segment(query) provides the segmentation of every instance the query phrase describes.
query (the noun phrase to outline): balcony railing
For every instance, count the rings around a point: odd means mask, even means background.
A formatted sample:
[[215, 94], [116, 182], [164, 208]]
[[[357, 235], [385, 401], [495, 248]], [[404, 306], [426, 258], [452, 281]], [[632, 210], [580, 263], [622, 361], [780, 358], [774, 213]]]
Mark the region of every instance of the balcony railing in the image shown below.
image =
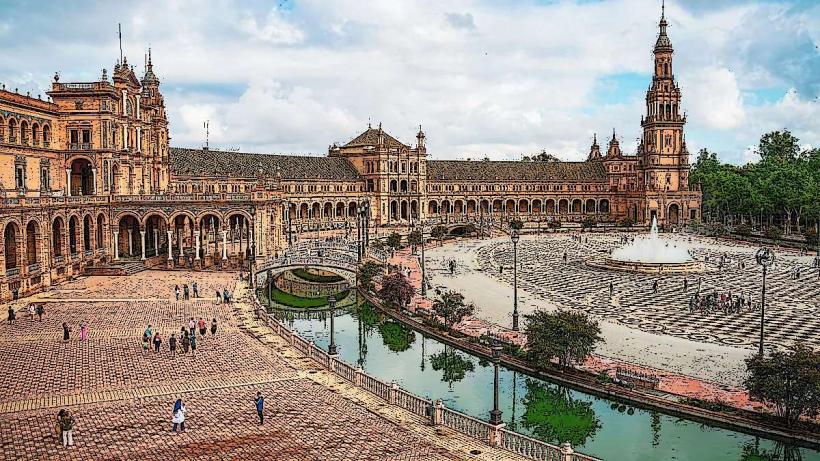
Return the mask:
[[62, 255], [56, 255], [54, 258], [54, 262], [57, 264], [61, 264], [64, 263], [64, 256]]
[[32, 263], [34, 264], [29, 264], [27, 270], [28, 268], [28, 273], [32, 273], [39, 272], [40, 270], [40, 264], [38, 263]]
[[9, 277], [18, 276], [20, 273], [20, 268], [18, 267], [14, 267], [12, 268], [7, 268], [6, 271], [6, 276]]
[[69, 150], [90, 150], [91, 148], [91, 143], [70, 143], [69, 146]]

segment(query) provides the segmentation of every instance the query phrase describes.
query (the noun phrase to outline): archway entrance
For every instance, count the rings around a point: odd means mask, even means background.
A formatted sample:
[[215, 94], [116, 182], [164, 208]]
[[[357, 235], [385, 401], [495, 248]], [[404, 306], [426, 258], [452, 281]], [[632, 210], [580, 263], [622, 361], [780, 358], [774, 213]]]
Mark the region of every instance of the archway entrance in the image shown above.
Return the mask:
[[118, 240], [119, 254], [121, 258], [134, 257], [141, 256], [141, 243], [140, 226], [139, 222], [134, 216], [126, 215], [119, 220], [119, 238]]
[[670, 204], [668, 211], [668, 221], [670, 225], [678, 225], [680, 220], [680, 207], [676, 204]]
[[17, 243], [19, 232], [15, 223], [8, 223], [4, 231], [5, 259], [5, 267], [7, 270], [19, 267], [20, 264]]
[[94, 182], [94, 177], [92, 169], [92, 165], [87, 159], [79, 158], [71, 161], [70, 174], [71, 183], [70, 187], [71, 195], [92, 195], [95, 193]]

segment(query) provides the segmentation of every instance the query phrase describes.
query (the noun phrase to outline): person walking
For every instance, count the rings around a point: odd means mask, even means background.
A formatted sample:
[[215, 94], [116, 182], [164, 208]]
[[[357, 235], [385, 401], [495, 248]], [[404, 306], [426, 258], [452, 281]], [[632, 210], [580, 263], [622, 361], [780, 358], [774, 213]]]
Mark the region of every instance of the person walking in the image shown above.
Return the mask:
[[175, 355], [177, 347], [177, 339], [174, 333], [172, 333], [169, 339], [169, 350], [171, 353], [172, 358], [175, 358]]
[[191, 350], [192, 352], [192, 356], [195, 357], [196, 353], [196, 336], [197, 335], [193, 334], [189, 336]]
[[149, 336], [143, 335], [142, 342], [143, 355], [146, 355], [150, 346], [149, 347], [150, 338]]
[[175, 285], [174, 291], [176, 300], [178, 301], [180, 296], [180, 289], [179, 285]]
[[172, 432], [177, 433], [178, 426], [181, 432], [186, 432], [185, 427], [185, 416], [186, 410], [184, 405], [181, 399], [177, 399], [174, 405], [172, 416], [172, 421], [173, 425]]
[[60, 410], [57, 415], [55, 425], [55, 432], [57, 436], [58, 442], [59, 443], [63, 442], [62, 441], [62, 419], [66, 411], [65, 409], [60, 409]]
[[221, 290], [216, 290], [216, 304], [220, 304], [222, 301], [222, 293], [219, 291]]
[[63, 334], [63, 341], [67, 343], [70, 339], [70, 333], [71, 329], [66, 322], [62, 322]]
[[207, 330], [207, 325], [205, 320], [201, 317], [200, 318], [197, 324], [200, 334], [201, 337], [204, 338], [206, 334]]
[[43, 304], [38, 304], [36, 307], [36, 312], [40, 321], [42, 321], [42, 318], [45, 312]]
[[84, 320], [80, 325], [80, 341], [87, 341], [88, 337], [88, 326], [87, 324]]
[[614, 285], [612, 281], [610, 281], [609, 286], [609, 292], [611, 298], [613, 295], [614, 289]]
[[69, 447], [74, 445], [73, 436], [73, 431], [76, 421], [69, 411], [66, 410], [61, 417], [60, 422], [62, 437], [63, 447]]
[[210, 330], [211, 332], [212, 337], [213, 336], [216, 334], [217, 328], [217, 322], [216, 318], [213, 318], [211, 324]]
[[159, 332], [156, 332], [153, 338], [154, 350], [155, 353], [159, 353], [162, 341], [162, 340], [161, 336]]
[[684, 278], [684, 291], [686, 292], [688, 289], [688, 278]]
[[658, 290], [658, 283], [656, 279], [654, 282], [653, 280], [652, 290], [653, 288], [653, 294], [657, 294]]
[[34, 304], [29, 303], [27, 307], [28, 314], [30, 321], [34, 322], [35, 308]]
[[193, 296], [194, 298], [198, 298], [199, 296], [199, 292], [198, 285], [196, 281], [194, 281], [192, 285]]
[[153, 335], [152, 330], [152, 326], [153, 325], [149, 324], [148, 325], [144, 331], [143, 336], [148, 338], [150, 339]]
[[262, 392], [257, 392], [256, 397], [254, 400], [255, 402], [256, 410], [260, 425], [262, 425], [264, 421], [264, 416], [263, 412], [264, 408], [264, 398], [261, 393]]
[[181, 341], [183, 353], [187, 354], [189, 350], [190, 344], [190, 339], [188, 333], [183, 329], [183, 330], [181, 334]]
[[188, 325], [189, 333], [191, 336], [195, 336], [196, 324], [196, 323], [193, 316], [189, 320]]
[[12, 305], [9, 305], [8, 310], [8, 324], [11, 325], [15, 323], [16, 318], [16, 314]]
[[187, 284], [184, 284], [183, 287], [183, 298], [184, 300], [188, 300], [190, 299], [190, 295], [189, 288]]

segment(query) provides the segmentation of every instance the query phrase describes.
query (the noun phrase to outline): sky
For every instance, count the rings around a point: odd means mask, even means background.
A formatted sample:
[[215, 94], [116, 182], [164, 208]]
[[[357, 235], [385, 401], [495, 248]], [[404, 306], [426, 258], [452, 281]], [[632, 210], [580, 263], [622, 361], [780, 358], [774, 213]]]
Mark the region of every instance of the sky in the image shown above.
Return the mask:
[[[409, 145], [421, 124], [427, 136], [428, 156], [441, 159], [515, 159], [545, 150], [565, 160], [584, 160], [594, 133], [607, 140], [615, 130], [625, 152], [634, 154], [652, 68], [652, 50], [657, 33], [662, 0], [561, 1], [465, 0], [431, 1], [349, 0], [66, 2], [0, 0], [0, 85], [44, 98], [56, 71], [64, 82], [97, 81], [105, 67], [110, 74], [119, 55], [117, 23], [123, 24], [122, 50], [140, 78], [144, 71], [144, 57], [149, 46], [170, 119], [171, 145], [178, 147], [202, 147], [205, 137], [203, 121], [210, 120], [210, 147], [256, 152], [325, 155], [330, 144], [347, 142], [373, 123]], [[807, 147], [820, 145], [820, 1], [667, 0], [668, 34], [675, 49], [674, 72], [682, 90], [688, 148], [693, 157], [701, 147], [717, 152], [722, 160], [738, 164], [756, 160], [754, 148], [763, 132], [787, 128]]]

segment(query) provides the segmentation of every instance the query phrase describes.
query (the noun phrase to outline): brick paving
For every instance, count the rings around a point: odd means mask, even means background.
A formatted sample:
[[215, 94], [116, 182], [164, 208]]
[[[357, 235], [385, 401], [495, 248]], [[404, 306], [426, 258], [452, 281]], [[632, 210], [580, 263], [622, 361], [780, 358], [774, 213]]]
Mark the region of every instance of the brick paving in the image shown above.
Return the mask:
[[[41, 323], [19, 315], [17, 324], [0, 326], [0, 459], [260, 459], [297, 460], [388, 460], [517, 459], [509, 453], [498, 451], [449, 430], [426, 426], [418, 417], [392, 406], [322, 370], [254, 320], [248, 303], [216, 304], [212, 298], [183, 301], [173, 301], [173, 285], [197, 280], [205, 294], [224, 286], [244, 297], [249, 292], [235, 283], [235, 274], [148, 271], [127, 277], [92, 277], [76, 280], [33, 299], [45, 302], [47, 314]], [[218, 319], [219, 332], [198, 342], [196, 357], [178, 353], [173, 359], [168, 351], [167, 337], [185, 324], [190, 316]], [[76, 415], [75, 447], [66, 450], [57, 441], [52, 422], [59, 408], [68, 408]], [[149, 322], [166, 337], [161, 353], [142, 354], [141, 333]], [[183, 398], [188, 409], [186, 434], [171, 433], [171, 410], [175, 398]], [[266, 395], [266, 423], [259, 427], [252, 400], [257, 389]], [[79, 342], [79, 323], [85, 320], [90, 326], [89, 341]], [[72, 339], [64, 344], [61, 327], [63, 320], [73, 326]]]

